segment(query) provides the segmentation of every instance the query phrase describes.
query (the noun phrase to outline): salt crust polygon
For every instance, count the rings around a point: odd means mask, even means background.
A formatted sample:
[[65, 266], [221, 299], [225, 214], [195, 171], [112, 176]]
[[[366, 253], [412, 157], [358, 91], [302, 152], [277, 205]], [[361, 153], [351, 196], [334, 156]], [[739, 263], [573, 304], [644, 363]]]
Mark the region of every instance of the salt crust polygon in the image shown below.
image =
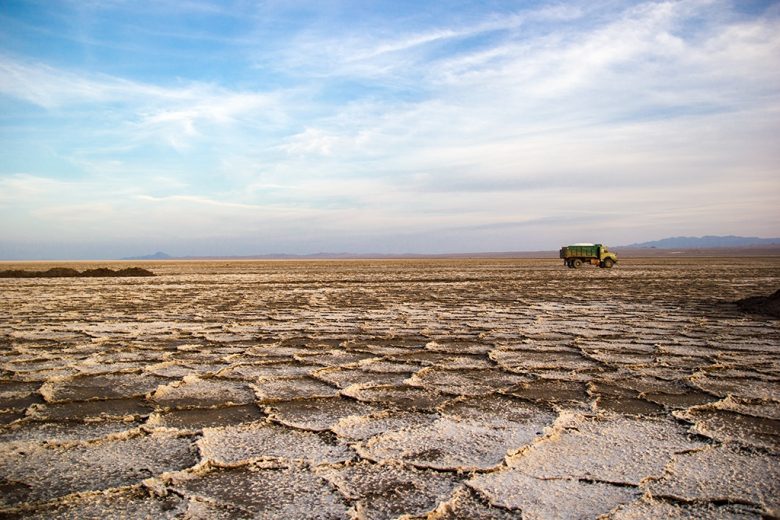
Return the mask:
[[264, 421], [257, 422], [222, 428], [207, 428], [203, 430], [203, 436], [197, 443], [204, 458], [222, 465], [235, 465], [257, 460], [270, 459], [304, 461], [314, 464], [337, 463], [351, 460], [355, 454], [351, 448], [342, 444], [330, 444], [319, 435], [312, 432], [296, 430]]
[[440, 503], [447, 500], [453, 490], [461, 480], [454, 474], [414, 469], [397, 464], [375, 464], [367, 462], [361, 462], [338, 468], [324, 467], [316, 468], [316, 473], [327, 479], [347, 498], [356, 502], [355, 509], [358, 518], [365, 518], [375, 520], [387, 520], [407, 515], [411, 516], [424, 514], [435, 509]]
[[458, 421], [446, 416], [430, 424], [378, 435], [355, 447], [360, 455], [371, 460], [400, 460], [419, 467], [426, 467], [444, 470], [467, 471], [492, 469], [503, 462], [506, 455], [519, 449], [532, 442], [545, 426], [546, 421], [529, 421], [525, 423], [507, 424], [499, 426], [494, 424], [483, 425], [473, 421]]
[[520, 383], [528, 381], [530, 377], [504, 372], [499, 370], [477, 369], [468, 369], [458, 370], [444, 369], [437, 367], [431, 367], [420, 370], [408, 380], [408, 384], [429, 388], [449, 395], [485, 395], [503, 389], [507, 389]]
[[116, 434], [137, 428], [140, 424], [134, 421], [114, 420], [82, 422], [70, 421], [47, 422], [37, 421], [25, 421], [8, 427], [0, 428], [0, 453], [13, 448], [19, 443], [31, 442], [68, 443], [74, 441], [81, 441], [96, 440], [103, 437]]
[[645, 497], [625, 505], [618, 506], [605, 520], [657, 520], [662, 518], [672, 520], [759, 520], [763, 518], [759, 511], [748, 506], [737, 504], [685, 503], [677, 503]]
[[251, 464], [233, 468], [215, 468], [203, 474], [172, 479], [172, 487], [187, 496], [205, 499], [200, 508], [192, 507], [195, 512], [222, 513], [229, 512], [238, 517], [242, 516], [241, 511], [250, 513], [254, 518], [305, 519], [348, 519], [348, 505], [326, 480], [312, 472], [306, 465], [257, 466]]
[[327, 430], [344, 418], [365, 416], [380, 411], [381, 408], [365, 403], [341, 397], [333, 397], [331, 398], [320, 398], [279, 402], [268, 405], [265, 409], [271, 419], [294, 428], [322, 431]]
[[72, 495], [58, 501], [49, 503], [30, 510], [20, 510], [18, 514], [25, 519], [38, 520], [71, 520], [75, 519], [116, 520], [126, 520], [130, 518], [170, 519], [181, 518], [187, 510], [187, 501], [174, 494], [169, 494], [164, 497], [151, 496], [143, 488], [136, 487], [121, 488], [98, 492], [90, 492]]
[[158, 387], [155, 392], [151, 395], [151, 399], [163, 406], [170, 407], [187, 407], [198, 406], [202, 407], [217, 406], [230, 406], [251, 403], [256, 400], [254, 389], [245, 384], [232, 381], [211, 378], [206, 379], [193, 375], [187, 375], [180, 381]]
[[145, 479], [165, 472], [183, 469], [194, 465], [199, 461], [195, 447], [189, 438], [165, 433], [129, 436], [125, 439], [114, 439], [59, 447], [32, 443], [20, 445], [0, 456], [0, 479], [21, 484], [17, 491], [23, 496], [0, 499], [5, 506], [20, 498], [25, 501], [36, 502], [82, 491], [91, 491], [135, 484]]
[[440, 417], [436, 414], [413, 411], [384, 411], [366, 416], [353, 416], [342, 418], [330, 428], [340, 438], [350, 441], [356, 441], [365, 440], [377, 435], [399, 430], [432, 424]]
[[107, 399], [142, 396], [156, 389], [158, 385], [164, 384], [171, 380], [145, 374], [128, 374], [122, 373], [91, 376], [77, 376], [48, 381], [41, 386], [40, 392], [46, 401], [52, 403], [76, 400], [99, 399]]
[[642, 491], [636, 488], [614, 485], [598, 482], [586, 482], [574, 479], [541, 479], [533, 477], [515, 469], [501, 471], [477, 476], [468, 481], [468, 485], [476, 490], [492, 504], [514, 510], [522, 511], [522, 519], [534, 520], [580, 518], [594, 518], [607, 513], [619, 505], [635, 500], [642, 495]]
[[478, 496], [476, 492], [468, 487], [464, 486], [454, 491], [450, 499], [444, 502], [440, 503], [436, 510], [426, 517], [427, 520], [515, 520], [519, 518], [520, 512], [491, 505], [488, 501]]
[[678, 453], [704, 447], [703, 443], [689, 438], [684, 427], [674, 421], [666, 419], [627, 417], [616, 415], [589, 417], [578, 414], [562, 414], [548, 437], [535, 444], [526, 451], [510, 458], [507, 464], [528, 475], [540, 478], [578, 478], [633, 485], [638, 485], [648, 478], [662, 476], [666, 466]]
[[687, 501], [749, 502], [761, 508], [768, 515], [780, 515], [780, 457], [760, 451], [744, 450], [727, 447], [709, 447], [703, 450], [677, 455], [667, 474], [661, 479], [649, 484], [650, 491], [656, 496], [667, 496]]
[[292, 377], [288, 378], [270, 378], [258, 380], [255, 384], [257, 400], [269, 402], [295, 399], [302, 399], [337, 396], [340, 391], [328, 384], [311, 377]]

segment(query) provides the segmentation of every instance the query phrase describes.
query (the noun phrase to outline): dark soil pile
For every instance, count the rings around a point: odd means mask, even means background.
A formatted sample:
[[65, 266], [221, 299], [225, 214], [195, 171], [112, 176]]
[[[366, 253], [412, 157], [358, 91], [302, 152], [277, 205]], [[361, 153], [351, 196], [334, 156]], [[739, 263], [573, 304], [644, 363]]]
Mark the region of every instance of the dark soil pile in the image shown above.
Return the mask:
[[779, 290], [769, 296], [761, 296], [751, 297], [739, 300], [736, 303], [741, 310], [748, 312], [767, 315], [780, 318], [780, 290]]
[[134, 267], [116, 270], [105, 268], [88, 269], [82, 272], [71, 268], [63, 268], [59, 267], [41, 271], [9, 270], [0, 271], [0, 278], [52, 278], [75, 277], [139, 277], [156, 276], [153, 272], [142, 268]]

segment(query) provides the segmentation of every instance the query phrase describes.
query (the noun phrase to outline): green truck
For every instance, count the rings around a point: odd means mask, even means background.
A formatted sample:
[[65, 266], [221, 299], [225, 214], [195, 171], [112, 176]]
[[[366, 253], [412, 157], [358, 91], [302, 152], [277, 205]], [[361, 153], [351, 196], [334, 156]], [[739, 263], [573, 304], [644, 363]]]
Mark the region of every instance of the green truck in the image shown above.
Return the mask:
[[574, 244], [568, 246], [562, 247], [560, 251], [560, 258], [564, 260], [564, 265], [570, 268], [578, 268], [587, 263], [603, 268], [610, 268], [617, 263], [617, 258], [616, 254], [609, 251], [607, 247], [601, 244]]

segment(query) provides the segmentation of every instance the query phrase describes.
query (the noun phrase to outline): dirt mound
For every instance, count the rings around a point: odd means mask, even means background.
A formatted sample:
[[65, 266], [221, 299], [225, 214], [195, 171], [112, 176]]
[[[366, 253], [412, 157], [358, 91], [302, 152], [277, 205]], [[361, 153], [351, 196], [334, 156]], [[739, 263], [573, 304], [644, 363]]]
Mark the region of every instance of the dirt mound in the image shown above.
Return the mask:
[[780, 318], [780, 290], [778, 290], [770, 296], [759, 296], [751, 297], [739, 300], [736, 303], [740, 309], [746, 312], [768, 315], [775, 317]]
[[156, 276], [153, 272], [142, 268], [134, 267], [116, 270], [105, 268], [88, 269], [82, 272], [71, 268], [67, 268], [57, 267], [42, 271], [8, 270], [0, 271], [0, 278], [52, 278], [75, 277], [139, 277]]
[[130, 267], [132, 268], [127, 268], [116, 271], [116, 274], [113, 276], [126, 276], [124, 277], [133, 276], [139, 277], [144, 276], [156, 276], [153, 272], [142, 268], [136, 267]]

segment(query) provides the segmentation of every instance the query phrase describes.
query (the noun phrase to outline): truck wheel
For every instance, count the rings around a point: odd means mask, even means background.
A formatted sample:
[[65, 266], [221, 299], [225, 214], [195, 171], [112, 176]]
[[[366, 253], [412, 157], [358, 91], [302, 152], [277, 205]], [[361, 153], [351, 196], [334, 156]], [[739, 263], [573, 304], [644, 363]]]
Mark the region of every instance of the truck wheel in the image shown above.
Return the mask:
[[609, 258], [608, 258], [604, 260], [604, 267], [607, 268], [612, 268], [614, 264], [613, 260]]
[[573, 268], [580, 268], [582, 264], [582, 261], [579, 259], [575, 259], [572, 263]]

